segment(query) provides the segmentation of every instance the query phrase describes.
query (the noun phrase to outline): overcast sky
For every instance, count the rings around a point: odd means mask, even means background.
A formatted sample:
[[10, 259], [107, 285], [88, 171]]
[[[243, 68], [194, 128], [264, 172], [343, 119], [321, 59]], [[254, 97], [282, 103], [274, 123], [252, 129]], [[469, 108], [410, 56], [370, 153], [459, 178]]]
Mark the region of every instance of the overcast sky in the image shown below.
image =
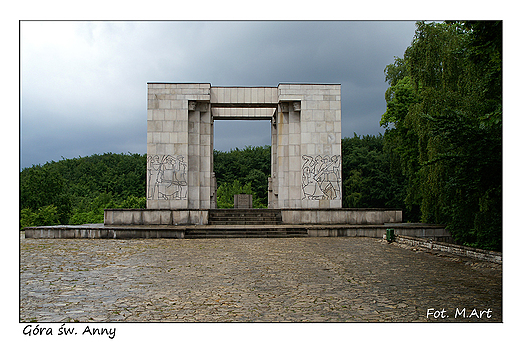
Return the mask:
[[[21, 168], [67, 158], [106, 153], [146, 153], [146, 130], [147, 82], [179, 82], [210, 83], [214, 86], [277, 86], [280, 82], [340, 83], [342, 87], [342, 137], [385, 132], [378, 124], [386, 108], [384, 93], [388, 86], [384, 79], [384, 68], [397, 56], [401, 57], [412, 41], [415, 29], [415, 21], [140, 21], [136, 22], [78, 21], [23, 21], [20, 25], [21, 81]], [[270, 145], [270, 127], [267, 121], [215, 121], [215, 149], [226, 151], [236, 147]]]

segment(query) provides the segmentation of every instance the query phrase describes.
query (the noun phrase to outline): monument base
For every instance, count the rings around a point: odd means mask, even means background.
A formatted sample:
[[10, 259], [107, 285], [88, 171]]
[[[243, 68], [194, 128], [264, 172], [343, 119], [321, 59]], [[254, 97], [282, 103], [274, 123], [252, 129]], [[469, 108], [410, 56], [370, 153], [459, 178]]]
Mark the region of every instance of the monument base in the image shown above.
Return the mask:
[[104, 224], [95, 224], [28, 227], [25, 231], [25, 238], [99, 238], [120, 239], [143, 238], [175, 238], [179, 239], [206, 238], [297, 237], [368, 237], [381, 238], [389, 227], [394, 229], [396, 235], [427, 238], [445, 242], [451, 242], [451, 234], [440, 225], [413, 223], [402, 223], [402, 211], [398, 209], [374, 209], [351, 208], [347, 209], [206, 209], [202, 210], [182, 209], [175, 210], [165, 209], [105, 209]]
[[56, 238], [61, 239], [108, 239], [159, 238], [189, 239], [204, 238], [253, 238], [258, 237], [262, 238], [317, 237], [363, 237], [382, 238], [388, 228], [393, 228], [397, 236], [419, 237], [444, 242], [452, 242], [451, 234], [440, 225], [396, 223], [397, 224], [371, 225], [337, 225], [333, 224], [323, 225], [294, 224], [290, 225], [285, 224], [277, 225], [180, 225], [176, 226], [156, 225], [143, 225], [109, 226], [102, 224], [71, 225], [30, 227], [25, 229], [25, 238], [46, 239]]
[[[402, 210], [396, 209], [361, 208], [347, 208], [337, 209], [328, 208], [324, 209], [201, 209], [197, 210], [191, 209], [105, 209], [104, 216], [104, 222], [105, 226], [116, 225], [197, 225], [222, 224], [221, 220], [212, 222], [212, 217], [218, 216], [219, 212], [229, 212], [234, 213], [238, 216], [248, 216], [252, 213], [258, 218], [276, 213], [281, 218], [278, 223], [283, 224], [348, 224], [361, 225], [366, 224], [377, 225], [402, 222]], [[261, 224], [261, 220], [256, 221]]]

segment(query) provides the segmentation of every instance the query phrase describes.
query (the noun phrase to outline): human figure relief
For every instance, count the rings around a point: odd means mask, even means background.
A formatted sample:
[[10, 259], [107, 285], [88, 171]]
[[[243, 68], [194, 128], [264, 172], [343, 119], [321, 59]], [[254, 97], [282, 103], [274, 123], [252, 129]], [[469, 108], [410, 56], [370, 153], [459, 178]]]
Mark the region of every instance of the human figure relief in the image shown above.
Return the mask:
[[303, 199], [319, 200], [324, 199], [335, 199], [339, 196], [341, 183], [340, 166], [340, 156], [336, 155], [330, 157], [319, 155], [313, 158], [313, 157], [304, 155], [302, 158], [304, 162], [302, 166], [302, 183]]
[[147, 157], [148, 167], [147, 166], [148, 173], [148, 194], [147, 199], [157, 199], [158, 193], [159, 177], [161, 170], [161, 164], [159, 160], [159, 155], [151, 155]]
[[149, 177], [148, 190], [148, 199], [185, 199], [187, 194], [187, 179], [186, 175], [187, 165], [184, 161], [184, 156], [178, 156], [164, 155], [161, 160], [158, 155], [149, 156], [148, 173]]

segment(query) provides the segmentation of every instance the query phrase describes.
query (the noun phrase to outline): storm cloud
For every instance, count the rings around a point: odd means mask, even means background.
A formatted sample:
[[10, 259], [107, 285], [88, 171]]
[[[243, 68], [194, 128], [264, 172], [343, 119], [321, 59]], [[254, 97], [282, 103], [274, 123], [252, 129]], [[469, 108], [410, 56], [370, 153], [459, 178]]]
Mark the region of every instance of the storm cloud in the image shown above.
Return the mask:
[[[22, 168], [55, 160], [108, 152], [121, 153], [146, 153], [146, 104], [147, 82], [181, 82], [210, 83], [214, 86], [276, 86], [281, 82], [338, 83], [342, 84], [342, 137], [384, 132], [378, 123], [386, 108], [384, 93], [388, 86], [384, 80], [384, 67], [394, 61], [394, 56], [401, 56], [412, 41], [415, 29], [414, 21], [139, 21], [135, 22], [79, 21], [22, 21], [20, 25], [21, 86], [20, 153]], [[270, 145], [269, 123], [264, 121], [217, 121], [215, 125], [215, 149], [226, 151], [236, 147]]]

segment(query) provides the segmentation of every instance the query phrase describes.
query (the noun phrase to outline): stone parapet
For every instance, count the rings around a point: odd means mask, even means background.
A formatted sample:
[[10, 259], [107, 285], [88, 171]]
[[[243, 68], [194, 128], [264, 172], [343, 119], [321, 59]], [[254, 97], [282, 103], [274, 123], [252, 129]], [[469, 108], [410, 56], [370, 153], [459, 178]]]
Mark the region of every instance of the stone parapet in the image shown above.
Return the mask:
[[124, 239], [147, 238], [172, 238], [181, 239], [185, 238], [185, 225], [178, 229], [170, 227], [166, 228], [158, 226], [106, 226], [102, 224], [90, 224], [88, 225], [50, 226], [30, 227], [25, 230], [25, 238], [42, 239]]
[[171, 226], [178, 225], [203, 225], [208, 224], [209, 210], [177, 209], [178, 210], [160, 209], [105, 209], [104, 216], [104, 223], [106, 226], [115, 225], [167, 225]]
[[338, 209], [334, 208], [318, 209], [281, 209], [282, 215], [282, 220], [284, 224], [353, 224], [357, 225], [372, 224], [398, 223], [402, 222], [402, 210], [396, 209], [376, 209], [354, 208]]
[[429, 250], [433, 250], [457, 255], [495, 263], [502, 264], [502, 253], [494, 251], [480, 249], [467, 246], [457, 245], [454, 244], [417, 237], [401, 235], [397, 235], [395, 241], [401, 244], [405, 244]]
[[[378, 225], [395, 223], [399, 224], [402, 220], [402, 211], [398, 209], [367, 209], [359, 208], [339, 209], [330, 208], [326, 209], [279, 209], [281, 216], [281, 223], [297, 225], [302, 224], [337, 225], [337, 224], [352, 225]], [[104, 218], [105, 225], [202, 225], [208, 224], [210, 209], [176, 209], [172, 210], [168, 209], [105, 209]], [[262, 213], [264, 209], [254, 209], [257, 215]], [[270, 210], [265, 210], [266, 215]]]
[[[423, 229], [418, 225], [396, 224], [386, 225], [311, 224], [284, 224], [272, 223], [267, 223], [251, 225], [245, 224], [217, 224], [197, 225], [193, 224], [165, 225], [160, 224], [140, 225], [113, 225], [96, 224], [29, 227], [25, 229], [25, 238], [55, 238], [66, 239], [71, 238], [100, 239], [164, 238], [214, 238], [251, 237], [365, 237], [380, 238], [385, 234], [387, 227], [392, 226], [398, 234], [398, 240], [406, 235], [407, 241], [423, 241], [425, 248], [431, 248], [432, 244], [430, 240], [447, 239], [450, 235], [442, 226], [435, 229]], [[414, 240], [411, 236], [423, 238]], [[439, 246], [443, 243], [434, 242]], [[478, 254], [474, 249], [469, 249]]]
[[402, 236], [416, 237], [435, 240], [452, 241], [451, 234], [441, 225], [433, 225], [398, 223], [384, 224], [337, 224], [321, 225], [317, 224], [307, 225], [300, 225], [307, 227], [309, 237], [361, 237], [384, 238], [387, 229], [394, 229], [395, 234]]

